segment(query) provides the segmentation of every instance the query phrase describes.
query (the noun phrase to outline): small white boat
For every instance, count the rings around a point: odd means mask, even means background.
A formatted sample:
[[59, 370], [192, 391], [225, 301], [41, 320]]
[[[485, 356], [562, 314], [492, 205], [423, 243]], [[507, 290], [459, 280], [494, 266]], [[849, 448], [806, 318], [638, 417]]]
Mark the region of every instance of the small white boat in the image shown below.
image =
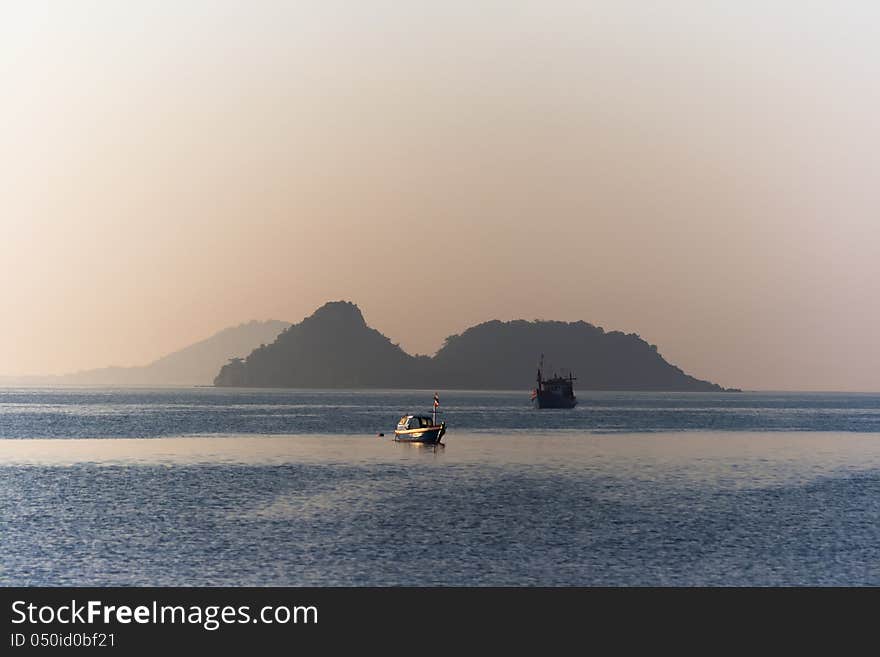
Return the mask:
[[435, 392], [433, 403], [433, 408], [431, 416], [410, 414], [401, 417], [394, 432], [394, 440], [400, 442], [414, 442], [428, 444], [439, 444], [446, 431], [446, 424], [444, 420], [438, 425], [436, 421], [437, 409], [439, 405], [439, 396]]
[[405, 415], [400, 419], [394, 433], [394, 440], [401, 442], [414, 442], [430, 444], [439, 444], [446, 431], [446, 422], [441, 422], [438, 426], [431, 417], [418, 415]]

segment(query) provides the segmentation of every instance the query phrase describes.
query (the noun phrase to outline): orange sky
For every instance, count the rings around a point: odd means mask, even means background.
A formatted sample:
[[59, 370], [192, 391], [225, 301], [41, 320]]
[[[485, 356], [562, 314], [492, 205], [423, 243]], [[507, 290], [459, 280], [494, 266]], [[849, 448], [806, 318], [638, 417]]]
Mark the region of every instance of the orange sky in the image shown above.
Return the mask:
[[412, 352], [434, 353], [445, 336], [487, 319], [577, 319], [641, 335], [690, 374], [743, 388], [880, 390], [878, 275], [880, 258], [880, 9], [868, 3], [670, 2], [659, 9], [643, 2], [323, 2], [5, 3], [0, 6], [0, 304], [0, 374], [46, 374], [114, 364], [141, 364], [233, 324], [256, 318], [298, 321], [328, 299], [358, 302], [369, 323]]

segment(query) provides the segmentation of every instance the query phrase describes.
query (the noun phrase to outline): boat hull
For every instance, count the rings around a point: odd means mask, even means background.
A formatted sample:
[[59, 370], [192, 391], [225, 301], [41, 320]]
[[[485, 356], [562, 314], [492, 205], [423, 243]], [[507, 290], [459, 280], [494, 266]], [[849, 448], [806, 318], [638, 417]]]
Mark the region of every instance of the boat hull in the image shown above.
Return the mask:
[[407, 442], [429, 444], [438, 444], [447, 430], [444, 424], [439, 426], [430, 427], [408, 430], [396, 430], [394, 440], [398, 442]]
[[532, 396], [533, 406], [538, 409], [552, 408], [561, 409], [569, 409], [574, 408], [577, 404], [577, 399], [573, 397], [567, 397], [539, 392]]

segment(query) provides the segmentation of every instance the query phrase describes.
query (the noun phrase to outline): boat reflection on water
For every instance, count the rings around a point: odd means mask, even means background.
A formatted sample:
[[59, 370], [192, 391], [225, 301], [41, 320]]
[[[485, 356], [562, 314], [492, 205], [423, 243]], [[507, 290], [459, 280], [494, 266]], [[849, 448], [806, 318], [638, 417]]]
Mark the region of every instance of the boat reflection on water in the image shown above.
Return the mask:
[[400, 445], [400, 449], [408, 450], [413, 450], [411, 458], [416, 459], [424, 459], [428, 458], [435, 459], [441, 454], [445, 452], [446, 444], [441, 442], [430, 443], [411, 441], [394, 441]]

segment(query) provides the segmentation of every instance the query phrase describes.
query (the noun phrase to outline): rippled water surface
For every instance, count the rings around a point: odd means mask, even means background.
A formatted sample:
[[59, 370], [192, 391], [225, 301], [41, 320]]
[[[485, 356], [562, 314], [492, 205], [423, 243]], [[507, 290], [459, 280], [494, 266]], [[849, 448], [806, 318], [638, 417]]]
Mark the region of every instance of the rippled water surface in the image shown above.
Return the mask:
[[582, 393], [576, 411], [531, 411], [515, 393], [440, 392], [449, 428], [445, 449], [398, 444], [376, 433], [389, 430], [402, 411], [427, 409], [433, 393], [303, 391], [6, 389], [0, 395], [0, 487], [0, 584], [287, 585], [554, 585], [827, 584], [880, 585], [880, 396], [762, 394], [683, 395]]
[[[243, 390], [217, 388], [145, 389], [58, 388], [52, 389], [0, 389], [0, 438], [49, 437], [147, 437], [201, 434], [300, 434], [307, 433], [372, 434], [390, 429], [403, 412], [429, 412], [434, 391], [367, 391]], [[847, 431], [880, 432], [880, 394], [804, 393], [625, 393], [578, 391], [579, 404], [575, 409], [535, 412], [528, 404], [528, 392], [441, 391], [441, 409], [451, 428], [477, 432], [548, 430], [564, 429], [597, 432], [630, 432], [687, 430], [760, 431]]]

